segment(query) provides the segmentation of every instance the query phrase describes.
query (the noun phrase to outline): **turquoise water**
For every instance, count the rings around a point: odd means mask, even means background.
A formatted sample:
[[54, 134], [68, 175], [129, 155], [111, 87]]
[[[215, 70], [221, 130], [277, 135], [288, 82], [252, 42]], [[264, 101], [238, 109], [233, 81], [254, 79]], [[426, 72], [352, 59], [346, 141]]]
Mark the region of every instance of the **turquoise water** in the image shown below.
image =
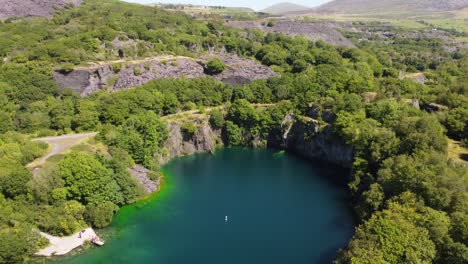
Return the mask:
[[204, 154], [191, 156], [175, 160], [164, 167], [166, 182], [160, 194], [120, 210], [111, 227], [105, 230], [109, 237], [105, 246], [92, 249], [60, 261], [66, 263], [118, 263], [207, 264], [216, 263], [296, 264], [330, 263], [338, 250], [346, 245], [353, 233], [353, 219], [348, 207], [345, 187], [333, 183], [330, 178], [345, 178], [345, 172], [331, 171], [291, 155], [263, 149], [259, 150], [233, 148], [217, 151], [214, 155]]

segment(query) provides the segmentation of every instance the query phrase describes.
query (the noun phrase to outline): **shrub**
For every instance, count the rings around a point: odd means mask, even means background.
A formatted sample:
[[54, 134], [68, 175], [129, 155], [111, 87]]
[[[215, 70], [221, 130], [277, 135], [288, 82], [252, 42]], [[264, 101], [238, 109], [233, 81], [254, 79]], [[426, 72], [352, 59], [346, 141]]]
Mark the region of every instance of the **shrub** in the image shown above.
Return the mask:
[[142, 74], [142, 70], [139, 68], [134, 68], [133, 71], [134, 71], [134, 75], [136, 76], [140, 76]]
[[209, 60], [206, 65], [205, 68], [206, 73], [211, 75], [215, 74], [219, 74], [223, 72], [225, 69], [225, 63], [221, 60], [217, 58], [212, 58], [214, 59]]
[[216, 110], [212, 110], [210, 114], [210, 124], [213, 128], [218, 129], [222, 128], [224, 126], [225, 122], [224, 116], [220, 110], [214, 109]]
[[186, 121], [186, 122], [182, 124], [181, 129], [184, 134], [188, 135], [192, 135], [197, 131], [197, 127], [195, 123], [192, 121]]
[[62, 64], [60, 67], [60, 71], [67, 73], [69, 73], [73, 71], [74, 69], [74, 65], [71, 63], [64, 63], [66, 64]]
[[193, 110], [197, 108], [197, 105], [194, 103], [190, 101], [190, 102], [185, 103], [183, 106], [183, 110], [188, 111], [189, 111]]
[[114, 214], [118, 209], [116, 205], [111, 202], [104, 202], [104, 203], [97, 205], [91, 204], [93, 205], [88, 205], [86, 209], [86, 214], [88, 222], [90, 222], [94, 227], [101, 228], [108, 226], [111, 222]]

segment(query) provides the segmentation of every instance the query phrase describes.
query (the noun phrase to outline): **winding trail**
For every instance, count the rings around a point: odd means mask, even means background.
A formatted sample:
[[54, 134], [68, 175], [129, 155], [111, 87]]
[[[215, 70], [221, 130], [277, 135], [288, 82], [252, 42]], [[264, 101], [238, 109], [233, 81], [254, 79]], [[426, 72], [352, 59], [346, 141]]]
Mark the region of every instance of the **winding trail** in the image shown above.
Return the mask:
[[163, 61], [172, 61], [180, 59], [186, 59], [190, 60], [199, 61], [200, 59], [184, 56], [163, 55], [159, 55], [157, 56], [146, 57], [139, 59], [134, 59], [128, 58], [116, 60], [97, 61], [93, 62], [87, 62], [86, 65], [78, 66], [74, 68], [75, 70], [90, 69], [94, 69], [104, 65], [111, 65], [120, 63], [124, 63], [132, 65], [141, 64], [146, 62]]
[[[203, 115], [199, 109], [194, 109], [196, 110], [191, 110], [179, 112], [172, 114], [166, 115], [161, 117], [161, 119], [167, 121], [171, 121], [178, 118], [183, 117], [198, 115]], [[257, 109], [262, 108], [266, 108], [275, 106], [276, 104], [271, 103], [267, 103], [259, 104], [261, 103], [257, 104], [251, 104], [253, 107]], [[227, 106], [225, 105], [220, 105], [222, 106], [206, 107], [204, 110], [205, 114], [213, 110], [222, 110], [227, 108]]]
[[44, 142], [50, 145], [50, 151], [44, 156], [32, 162], [28, 167], [37, 167], [43, 164], [51, 157], [62, 153], [66, 151], [72, 147], [78, 144], [84, 139], [85, 139], [97, 136], [97, 132], [92, 132], [90, 133], [78, 134], [68, 135], [53, 137], [49, 137], [32, 139], [31, 141], [36, 141]]

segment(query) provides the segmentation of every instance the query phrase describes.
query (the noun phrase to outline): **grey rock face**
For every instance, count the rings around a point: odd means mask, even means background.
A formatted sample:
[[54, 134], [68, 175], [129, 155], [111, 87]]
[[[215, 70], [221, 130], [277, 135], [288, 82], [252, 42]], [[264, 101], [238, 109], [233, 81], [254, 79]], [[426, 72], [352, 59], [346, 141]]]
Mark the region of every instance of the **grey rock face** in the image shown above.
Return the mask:
[[196, 121], [198, 129], [193, 135], [183, 135], [181, 128], [181, 124], [177, 122], [168, 122], [169, 137], [165, 145], [167, 152], [160, 159], [160, 164], [164, 164], [174, 158], [180, 157], [192, 154], [200, 153], [213, 152], [216, 147], [216, 140], [221, 138], [221, 131], [213, 131], [208, 122], [208, 120], [202, 119]]
[[[180, 58], [165, 61], [157, 58], [136, 62], [128, 61], [126, 66], [122, 63], [112, 65], [106, 64], [89, 68], [79, 68], [69, 73], [57, 70], [54, 74], [54, 79], [61, 89], [66, 89], [70, 88], [82, 96], [87, 96], [99, 90], [105, 89], [109, 91], [116, 91], [131, 88], [145, 84], [155, 79], [174, 78], [187, 78], [189, 79], [208, 76], [223, 81], [233, 84], [241, 84], [258, 79], [267, 79], [277, 74], [269, 68], [249, 59], [245, 59], [235, 56], [217, 56], [226, 62], [226, 70], [219, 75], [211, 76], [204, 73], [203, 60], [198, 60], [187, 58]], [[117, 71], [112, 68], [122, 67]], [[210, 58], [207, 55], [205, 59]]]
[[159, 177], [156, 181], [156, 182], [152, 181], [148, 176], [149, 170], [142, 166], [137, 164], [132, 168], [128, 169], [129, 172], [140, 184], [145, 190], [147, 194], [152, 193], [158, 190], [161, 183], [161, 177]]
[[55, 12], [55, 8], [57, 7], [61, 8], [71, 4], [76, 7], [82, 4], [82, 0], [0, 0], [0, 19], [11, 17], [51, 17]]
[[320, 160], [347, 168], [351, 168], [353, 161], [353, 151], [351, 147], [345, 145], [344, 142], [335, 135], [329, 125], [318, 125], [314, 120], [306, 121], [299, 121], [291, 115], [285, 117], [283, 124], [290, 124], [283, 127], [283, 142], [269, 142], [270, 146], [286, 149], [304, 157], [309, 159]]
[[[270, 135], [267, 144], [270, 147], [287, 150], [309, 159], [314, 160], [319, 160], [338, 165], [345, 168], [351, 168], [353, 161], [353, 150], [334, 134], [330, 125], [319, 125], [314, 120], [306, 121], [299, 121], [292, 115], [288, 115], [283, 119], [281, 135]], [[164, 164], [174, 158], [197, 153], [213, 152], [217, 146], [217, 142], [221, 142], [221, 131], [214, 131], [210, 126], [207, 119], [201, 119], [196, 121], [198, 129], [195, 133], [187, 138], [181, 131], [181, 124], [177, 122], [168, 122], [169, 136], [165, 146], [166, 153], [160, 157], [160, 164]], [[260, 146], [264, 148], [264, 144], [257, 144], [263, 140], [255, 137], [250, 145], [256, 147]]]

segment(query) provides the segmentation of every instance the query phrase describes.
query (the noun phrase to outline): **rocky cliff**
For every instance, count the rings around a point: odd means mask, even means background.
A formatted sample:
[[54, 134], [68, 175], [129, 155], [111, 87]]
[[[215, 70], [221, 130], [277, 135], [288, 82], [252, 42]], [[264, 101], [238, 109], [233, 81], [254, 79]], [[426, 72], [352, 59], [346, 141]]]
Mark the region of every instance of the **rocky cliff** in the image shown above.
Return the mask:
[[192, 154], [212, 152], [218, 147], [223, 145], [221, 138], [221, 130], [213, 130], [209, 124], [207, 116], [201, 118], [197, 118], [191, 121], [195, 122], [197, 129], [195, 133], [191, 134], [184, 133], [181, 128], [183, 122], [177, 121], [169, 121], [168, 123], [169, 137], [165, 145], [165, 153], [161, 154], [160, 161], [161, 165], [165, 164], [172, 159]]
[[135, 61], [116, 61], [88, 67], [83, 67], [77, 68], [70, 72], [58, 71], [54, 72], [54, 79], [61, 89], [66, 89], [70, 88], [82, 96], [87, 96], [99, 90], [116, 91], [130, 88], [145, 84], [155, 79], [170, 78], [193, 78], [209, 76], [224, 82], [232, 84], [243, 84], [258, 79], [267, 79], [277, 74], [269, 68], [249, 59], [246, 59], [235, 56], [216, 56], [224, 61], [226, 65], [226, 69], [223, 73], [213, 76], [205, 74], [203, 65], [209, 56], [198, 59], [183, 57], [177, 57], [165, 56], [151, 58]]
[[282, 138], [282, 142], [269, 142], [269, 145], [288, 150], [309, 159], [319, 160], [338, 165], [345, 168], [351, 168], [353, 161], [353, 151], [351, 147], [345, 145], [344, 142], [335, 135], [332, 130], [331, 125], [327, 124], [321, 124], [317, 121], [313, 119], [303, 117], [299, 119], [292, 115], [288, 115], [283, 121]]
[[[267, 146], [274, 148], [287, 150], [291, 152], [312, 160], [319, 160], [346, 168], [351, 168], [353, 161], [353, 152], [352, 148], [345, 145], [342, 141], [334, 135], [330, 125], [322, 125], [310, 118], [305, 117], [297, 118], [293, 115], [287, 115], [283, 122], [281, 135], [269, 135]], [[197, 131], [191, 135], [184, 135], [181, 129], [182, 121], [172, 121], [168, 123], [169, 137], [165, 147], [166, 151], [160, 158], [160, 163], [165, 164], [171, 159], [197, 153], [213, 152], [217, 147], [223, 147], [222, 135], [220, 130], [213, 130], [209, 124], [208, 117], [193, 120], [197, 125]], [[253, 141], [250, 145], [255, 145]]]

